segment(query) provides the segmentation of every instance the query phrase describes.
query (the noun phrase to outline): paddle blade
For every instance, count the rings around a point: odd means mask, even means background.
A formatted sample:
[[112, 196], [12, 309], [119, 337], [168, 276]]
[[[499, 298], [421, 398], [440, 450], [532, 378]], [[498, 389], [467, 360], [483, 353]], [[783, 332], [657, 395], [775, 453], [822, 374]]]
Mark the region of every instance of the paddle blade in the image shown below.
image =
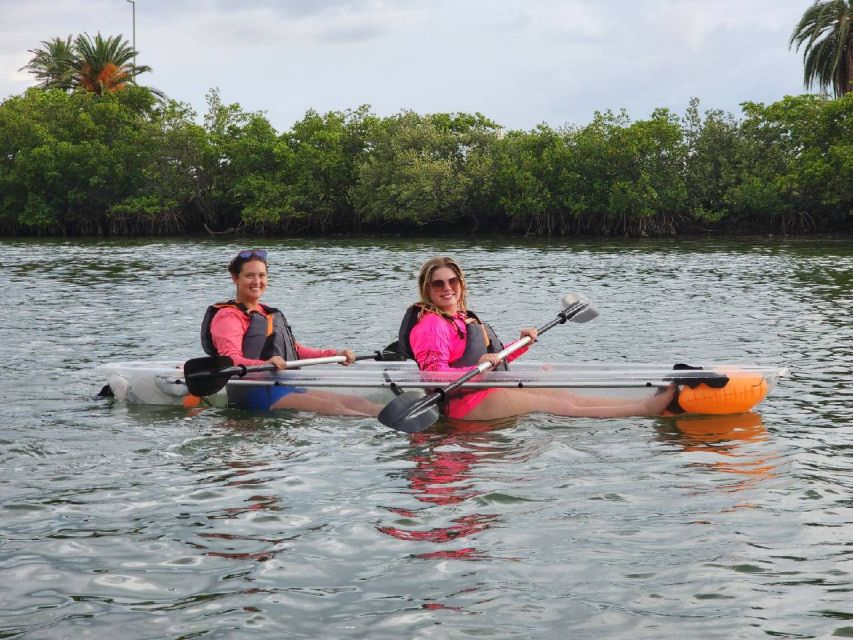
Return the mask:
[[408, 358], [399, 350], [399, 343], [396, 341], [386, 346], [382, 351], [375, 351], [369, 354], [356, 355], [356, 361], [368, 360], [385, 361], [404, 361]]
[[577, 323], [585, 323], [598, 317], [599, 313], [595, 308], [591, 306], [587, 306], [574, 316], [570, 320]]
[[405, 361], [408, 359], [404, 354], [396, 352], [382, 352], [378, 359], [382, 361], [396, 362], [400, 362]]
[[438, 420], [440, 413], [436, 405], [440, 396], [436, 394], [425, 396], [417, 392], [408, 391], [400, 395], [386, 405], [378, 415], [378, 420], [386, 426], [405, 433], [415, 433], [425, 430]]
[[407, 359], [406, 355], [401, 352], [399, 345], [399, 341], [394, 341], [394, 342], [386, 346], [378, 356], [377, 360], [386, 361], [404, 361]]
[[562, 298], [561, 303], [563, 310], [569, 313], [567, 320], [576, 323], [585, 323], [594, 319], [599, 315], [597, 311], [589, 300], [584, 297], [573, 294], [567, 294]]
[[211, 357], [193, 359], [186, 362], [183, 369], [186, 383], [190, 394], [200, 397], [215, 394], [224, 387], [230, 377], [234, 376], [234, 371], [223, 371], [233, 367], [233, 360], [226, 356], [215, 356]]

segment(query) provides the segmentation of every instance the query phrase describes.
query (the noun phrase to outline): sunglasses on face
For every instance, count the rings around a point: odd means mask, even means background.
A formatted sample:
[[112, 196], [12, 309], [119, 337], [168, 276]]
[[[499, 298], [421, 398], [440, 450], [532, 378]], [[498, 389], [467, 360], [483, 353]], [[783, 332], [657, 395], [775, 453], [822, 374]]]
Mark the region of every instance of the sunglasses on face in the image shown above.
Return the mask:
[[447, 285], [454, 289], [458, 289], [461, 285], [459, 277], [454, 276], [445, 281], [446, 280], [440, 279], [433, 280], [430, 282], [430, 286], [433, 291], [440, 291], [444, 290], [445, 286]]
[[265, 250], [251, 249], [253, 250], [243, 250], [238, 253], [238, 257], [242, 259], [248, 259], [254, 257], [256, 257], [262, 260], [266, 260], [267, 256], [267, 251]]

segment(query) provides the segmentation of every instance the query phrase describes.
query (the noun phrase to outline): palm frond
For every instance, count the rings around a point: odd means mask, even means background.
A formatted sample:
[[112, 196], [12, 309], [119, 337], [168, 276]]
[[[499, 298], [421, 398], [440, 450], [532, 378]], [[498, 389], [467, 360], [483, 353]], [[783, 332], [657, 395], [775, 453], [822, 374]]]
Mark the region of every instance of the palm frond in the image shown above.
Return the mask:
[[137, 54], [136, 50], [120, 36], [109, 36], [105, 38], [99, 33], [93, 37], [87, 34], [81, 34], [75, 40], [74, 45], [79, 59], [78, 74], [78, 83], [87, 90], [99, 93], [111, 92], [122, 89], [127, 82], [132, 80], [140, 74], [152, 70], [147, 66], [137, 66], [132, 62]]
[[789, 48], [795, 46], [795, 50], [803, 49], [804, 67], [804, 83], [806, 87], [816, 84], [823, 90], [832, 89], [837, 97], [851, 90], [851, 74], [853, 70], [850, 61], [853, 50], [853, 31], [850, 27], [853, 20], [853, 0], [829, 0], [825, 2], [817, 1], [805, 11], [789, 39]]
[[64, 40], [58, 37], [48, 41], [41, 41], [42, 48], [28, 50], [35, 55], [21, 70], [26, 70], [33, 74], [39, 82], [39, 86], [46, 88], [53, 88], [70, 89], [73, 85], [74, 72], [76, 65], [76, 56], [70, 35]]

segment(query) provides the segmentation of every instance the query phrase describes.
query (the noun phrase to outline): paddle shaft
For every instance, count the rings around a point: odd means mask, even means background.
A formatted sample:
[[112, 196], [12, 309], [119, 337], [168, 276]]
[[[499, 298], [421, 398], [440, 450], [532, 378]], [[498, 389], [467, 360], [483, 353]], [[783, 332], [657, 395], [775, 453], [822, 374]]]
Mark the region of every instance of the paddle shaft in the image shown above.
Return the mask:
[[[257, 365], [234, 365], [233, 360], [227, 356], [211, 356], [213, 357], [192, 359], [184, 363], [184, 378], [190, 393], [197, 396], [211, 395], [221, 390], [232, 377], [244, 378], [249, 372], [262, 372], [279, 370], [275, 364], [267, 362]], [[313, 365], [331, 363], [345, 363], [347, 359], [342, 355], [294, 360], [285, 363], [287, 368], [297, 368]], [[356, 356], [356, 360], [372, 359], [377, 361], [394, 359], [397, 354], [396, 343], [392, 343], [383, 350]]]
[[[314, 365], [332, 363], [342, 363], [346, 362], [346, 356], [330, 356], [314, 358], [309, 358], [291, 361], [286, 361], [287, 369], [296, 368]], [[388, 352], [376, 352], [369, 354], [355, 355], [355, 361], [368, 360], [375, 360], [379, 361], [383, 360], [383, 354]], [[257, 369], [260, 370], [269, 370], [267, 369]]]
[[[214, 373], [217, 377], [224, 376], [237, 376], [242, 377], [248, 373], [255, 372], [274, 371], [278, 368], [273, 364], [262, 364], [249, 366], [237, 365], [218, 370]], [[314, 365], [336, 363], [342, 363], [346, 361], [346, 356], [326, 356], [328, 357], [309, 358], [290, 361], [286, 361], [287, 369], [297, 368]], [[373, 352], [375, 353], [356, 356], [355, 360], [381, 360], [381, 352]], [[196, 374], [201, 377], [212, 375], [208, 372]]]
[[[291, 361], [286, 361], [287, 369], [296, 368], [314, 365], [332, 363], [342, 363], [346, 362], [346, 356], [328, 356], [326, 357], [310, 358]], [[364, 354], [355, 356], [355, 361], [368, 360], [382, 360], [382, 352], [375, 352], [371, 354]]]

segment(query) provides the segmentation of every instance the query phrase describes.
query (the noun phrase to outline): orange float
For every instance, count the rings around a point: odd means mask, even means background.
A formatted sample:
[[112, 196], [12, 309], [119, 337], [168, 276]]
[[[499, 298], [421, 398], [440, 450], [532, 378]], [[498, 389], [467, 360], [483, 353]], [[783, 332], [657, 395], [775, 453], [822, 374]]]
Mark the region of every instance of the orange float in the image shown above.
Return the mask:
[[182, 406], [186, 408], [195, 408], [199, 406], [202, 402], [202, 398], [198, 396], [190, 394], [183, 397]]
[[764, 399], [769, 391], [769, 387], [764, 376], [750, 372], [734, 371], [720, 371], [728, 377], [728, 382], [720, 388], [715, 388], [704, 383], [700, 383], [692, 388], [688, 386], [680, 387], [677, 402], [680, 407], [685, 413], [718, 415], [742, 413], [748, 411]]

